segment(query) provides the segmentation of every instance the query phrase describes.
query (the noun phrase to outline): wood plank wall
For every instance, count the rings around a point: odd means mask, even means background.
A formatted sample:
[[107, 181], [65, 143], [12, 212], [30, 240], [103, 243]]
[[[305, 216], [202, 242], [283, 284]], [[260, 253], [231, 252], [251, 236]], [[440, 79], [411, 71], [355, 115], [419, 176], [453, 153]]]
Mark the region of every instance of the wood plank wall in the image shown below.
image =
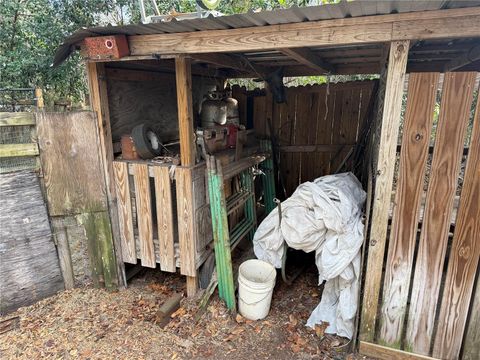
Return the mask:
[[[372, 299], [378, 303], [378, 313], [368, 316], [377, 320], [372, 332], [360, 325], [364, 348], [370, 346], [378, 350], [390, 348], [394, 351], [402, 350], [416, 356], [444, 359], [459, 359], [462, 351], [467, 359], [479, 357], [478, 341], [471, 335], [480, 333], [478, 317], [475, 310], [479, 305], [474, 293], [480, 253], [480, 100], [475, 97], [475, 83], [478, 73], [468, 72], [444, 73], [443, 87], [439, 88], [440, 73], [418, 73], [410, 74], [405, 115], [402, 121], [401, 145], [397, 154], [399, 161], [394, 178], [395, 197], [389, 229], [385, 256], [372, 257], [370, 253], [367, 262], [380, 262], [380, 268], [384, 270], [379, 292]], [[439, 104], [440, 110], [436, 119], [434, 108]], [[452, 225], [452, 213], [457, 213], [456, 219]], [[366, 283], [372, 280], [367, 271]]]
[[[367, 122], [369, 105], [376, 80], [344, 83], [336, 83], [308, 86], [291, 87], [287, 88], [287, 102], [283, 104], [275, 104], [268, 92], [247, 92], [247, 96], [253, 104], [253, 124], [257, 135], [270, 138], [272, 130], [276, 141], [280, 148], [280, 155], [279, 159], [281, 172], [285, 184], [287, 196], [291, 194], [299, 184], [336, 171], [352, 148], [357, 142]], [[244, 98], [238, 88], [234, 88], [234, 96]], [[241, 106], [240, 116], [242, 122], [244, 114], [248, 112]]]

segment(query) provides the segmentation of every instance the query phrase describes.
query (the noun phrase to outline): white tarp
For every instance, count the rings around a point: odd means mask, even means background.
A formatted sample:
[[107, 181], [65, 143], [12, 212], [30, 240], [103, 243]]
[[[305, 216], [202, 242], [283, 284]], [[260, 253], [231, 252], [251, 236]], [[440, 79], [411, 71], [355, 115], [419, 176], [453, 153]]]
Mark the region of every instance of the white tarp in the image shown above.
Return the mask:
[[358, 284], [360, 265], [360, 250], [363, 240], [362, 208], [367, 195], [362, 189], [361, 184], [352, 173], [343, 173], [318, 178], [314, 181], [301, 184], [291, 196], [281, 204], [282, 214], [281, 226], [279, 227], [278, 209], [274, 209], [264, 220], [257, 229], [253, 240], [255, 255], [260, 259], [270, 263], [277, 268], [281, 268], [285, 240], [289, 247], [307, 252], [316, 251], [316, 263], [319, 273], [319, 284], [326, 280], [320, 304], [314, 309], [306, 325], [312, 327], [325, 321], [329, 323], [326, 332], [340, 335], [348, 338], [352, 337], [358, 298]]

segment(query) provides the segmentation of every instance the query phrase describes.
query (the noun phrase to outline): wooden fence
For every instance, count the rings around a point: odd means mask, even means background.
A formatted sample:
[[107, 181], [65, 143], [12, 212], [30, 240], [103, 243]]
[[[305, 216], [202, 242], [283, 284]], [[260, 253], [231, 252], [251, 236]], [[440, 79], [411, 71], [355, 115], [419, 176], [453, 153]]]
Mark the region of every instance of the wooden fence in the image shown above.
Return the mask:
[[[353, 151], [353, 147], [359, 140], [364, 132], [374, 99], [373, 92], [377, 81], [360, 81], [356, 82], [324, 84], [320, 85], [292, 87], [287, 88], [287, 102], [283, 104], [275, 104], [269, 91], [263, 92], [247, 92], [246, 97], [252, 100], [242, 101], [245, 96], [241, 92], [234, 88], [234, 96], [238, 98], [240, 105], [240, 118], [249, 111], [252, 112], [254, 129], [258, 135], [269, 137], [273, 134], [274, 141], [280, 151], [279, 162], [281, 174], [287, 195], [291, 194], [300, 183], [312, 180], [320, 176], [333, 173], [341, 168], [347, 156]], [[242, 107], [242, 103], [250, 103], [250, 110]]]
[[[382, 277], [365, 276], [365, 289], [376, 289], [377, 298], [365, 298], [362, 316], [360, 350], [365, 354], [379, 353], [380, 349], [390, 356], [397, 355], [422, 358], [413, 354], [442, 359], [457, 359], [463, 349], [463, 359], [478, 359], [480, 355], [480, 331], [478, 285], [477, 296], [473, 296], [480, 253], [480, 103], [477, 99], [474, 116], [472, 111], [476, 73], [444, 73], [443, 88], [438, 90], [440, 73], [414, 73], [410, 75], [394, 188], [395, 195], [390, 226], [385, 239], [375, 238], [369, 242], [386, 243], [386, 257], [368, 256], [368, 269], [384, 269]], [[434, 116], [437, 98], [441, 98], [439, 116]], [[466, 139], [469, 144], [468, 154], [463, 150]], [[429, 153], [433, 142], [433, 154]]]
[[123, 262], [135, 264], [139, 258], [143, 266], [155, 268], [158, 262], [162, 271], [175, 272], [178, 266], [182, 275], [196, 276], [196, 271], [209, 253], [207, 247], [213, 238], [212, 234], [210, 209], [206, 199], [205, 174], [205, 162], [193, 167], [185, 167], [141, 161], [114, 160], [113, 164], [117, 199]]

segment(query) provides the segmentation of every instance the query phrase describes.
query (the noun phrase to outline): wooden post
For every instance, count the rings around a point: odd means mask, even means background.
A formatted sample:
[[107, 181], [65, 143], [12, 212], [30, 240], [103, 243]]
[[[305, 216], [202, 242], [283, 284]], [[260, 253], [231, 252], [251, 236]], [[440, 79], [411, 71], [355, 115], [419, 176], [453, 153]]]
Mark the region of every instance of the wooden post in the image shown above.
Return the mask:
[[40, 88], [35, 88], [35, 92], [34, 90], [36, 103], [37, 110], [43, 110], [44, 106], [44, 102], [42, 89]]
[[192, 95], [191, 61], [191, 60], [182, 56], [175, 59], [176, 75], [177, 102], [178, 108], [179, 131], [180, 141], [180, 146], [181, 166], [190, 166], [195, 164], [195, 152], [194, 133], [193, 118]]
[[54, 233], [54, 237], [57, 248], [59, 260], [60, 267], [62, 275], [64, 281], [64, 285], [66, 290], [74, 288], [74, 276], [72, 263], [70, 250], [68, 240], [67, 232], [63, 222], [62, 218], [55, 217], [51, 219], [51, 222]]
[[126, 286], [126, 282], [125, 267], [122, 258], [121, 243], [116, 199], [115, 184], [115, 180], [113, 170], [113, 145], [110, 124], [105, 67], [104, 63], [87, 62], [87, 76], [89, 84], [90, 96], [90, 102], [92, 109], [97, 114], [98, 127], [103, 166], [106, 186], [109, 212], [113, 238], [118, 280], [118, 286], [122, 287]]
[[409, 47], [409, 41], [392, 41], [390, 47], [387, 78], [382, 120], [378, 161], [375, 173], [376, 177], [371, 228], [364, 291], [360, 332], [362, 340], [372, 342], [374, 337], [380, 286], [388, 222], [388, 218], [395, 163], [395, 159], [400, 121], [404, 81]]
[[[194, 166], [196, 157], [195, 150], [193, 116], [192, 93], [191, 60], [182, 56], [175, 58], [177, 99], [179, 127], [181, 166]], [[191, 276], [187, 275], [187, 296], [194, 296], [198, 288], [198, 280], [196, 276]], [[196, 246], [181, 246], [180, 253], [187, 251], [191, 252]], [[188, 257], [194, 262], [195, 252], [192, 254], [181, 254], [182, 258]], [[195, 242], [195, 238], [191, 237], [183, 240]], [[193, 187], [193, 184], [182, 184], [185, 186]], [[179, 227], [179, 233], [183, 232]], [[191, 193], [187, 190], [186, 194]], [[193, 216], [192, 212], [189, 216]], [[193, 198], [189, 200], [194, 201]], [[191, 177], [187, 177], [189, 180]]]

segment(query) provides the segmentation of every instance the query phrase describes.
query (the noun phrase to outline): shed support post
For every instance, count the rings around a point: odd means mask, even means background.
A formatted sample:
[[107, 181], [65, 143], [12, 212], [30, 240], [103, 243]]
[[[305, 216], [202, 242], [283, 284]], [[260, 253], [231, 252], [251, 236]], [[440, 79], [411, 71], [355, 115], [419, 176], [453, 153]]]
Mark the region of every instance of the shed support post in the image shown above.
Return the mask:
[[401, 116], [403, 90], [409, 47], [409, 40], [404, 41], [394, 41], [390, 43], [390, 47], [381, 127], [380, 138], [374, 140], [379, 142], [378, 157], [375, 172], [375, 182], [370, 237], [368, 245], [368, 256], [365, 280], [360, 330], [361, 341], [373, 342], [375, 333], [379, 295], [388, 223], [388, 218], [393, 180], [395, 163], [396, 149]]
[[[192, 93], [191, 58], [180, 56], [175, 59], [177, 100], [179, 129], [181, 166], [191, 166], [195, 165], [196, 153], [193, 118]], [[198, 289], [198, 280], [197, 276], [187, 276], [187, 296], [194, 296]], [[195, 249], [195, 246], [183, 247], [181, 242], [180, 251], [183, 252]], [[195, 242], [195, 230], [192, 237], [183, 240]], [[189, 255], [191, 261], [195, 260], [195, 253]], [[184, 186], [192, 186], [192, 184], [186, 185]], [[195, 225], [193, 221], [191, 223]]]
[[90, 97], [90, 104], [97, 117], [98, 129], [102, 158], [101, 160], [103, 165], [108, 203], [108, 208], [112, 230], [113, 240], [113, 247], [117, 277], [118, 287], [126, 287], [126, 281], [125, 268], [122, 257], [119, 225], [117, 209], [117, 201], [115, 189], [115, 181], [113, 173], [113, 144], [110, 124], [105, 67], [104, 63], [87, 62], [87, 76], [89, 85]]

